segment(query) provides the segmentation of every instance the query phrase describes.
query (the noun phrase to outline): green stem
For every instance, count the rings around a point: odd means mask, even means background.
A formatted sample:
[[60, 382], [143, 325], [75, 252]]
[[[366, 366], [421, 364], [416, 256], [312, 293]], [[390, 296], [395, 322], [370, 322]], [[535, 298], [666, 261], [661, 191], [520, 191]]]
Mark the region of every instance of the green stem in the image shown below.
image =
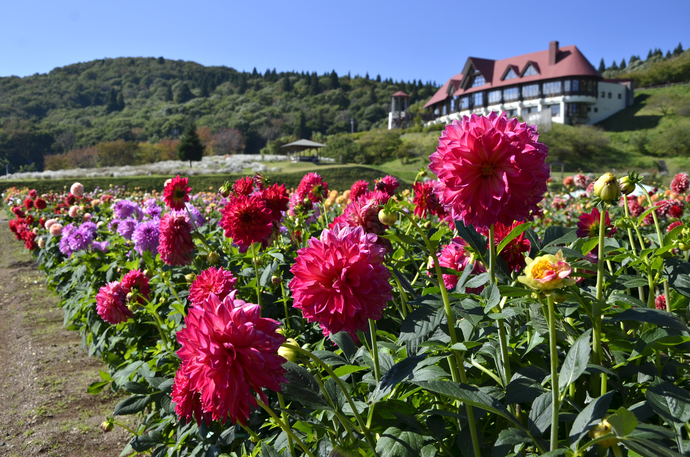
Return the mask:
[[164, 325], [160, 317], [155, 309], [152, 309], [150, 313], [153, 316], [162, 339], [167, 348], [171, 348], [170, 342], [167, 336], [163, 330]]
[[261, 292], [260, 279], [258, 271], [258, 259], [256, 249], [256, 243], [252, 243], [252, 262], [254, 267], [255, 273], [255, 279], [257, 298], [257, 304], [261, 307]]
[[[281, 393], [277, 393], [278, 398], [280, 406], [282, 410], [281, 413], [281, 417], [284, 423], [289, 425], [289, 420], [287, 414], [284, 410], [286, 409], [284, 399]], [[290, 449], [290, 455], [294, 457], [296, 454], [294, 448], [294, 443], [291, 437], [289, 435], [287, 436], [289, 451]]]
[[344, 394], [347, 402], [350, 406], [357, 421], [375, 457], [379, 455], [375, 452], [376, 444], [370, 432], [358, 411], [347, 389], [340, 379], [327, 364], [310, 352], [298, 347], [293, 347], [296, 351], [306, 356], [323, 368], [336, 383]]
[[[637, 256], [637, 251], [636, 246], [632, 232], [630, 227], [628, 224], [627, 231], [631, 250], [636, 258]], [[631, 221], [628, 204], [627, 203], [627, 197], [624, 205], [625, 215], [627, 220]], [[638, 294], [640, 301], [644, 302], [645, 300], [643, 287], [639, 286], [638, 289]], [[643, 249], [643, 246], [640, 247]]]
[[[652, 214], [658, 239], [659, 248], [664, 248], [664, 241], [656, 212], [657, 211], [652, 211], [651, 215]], [[667, 302], [666, 310], [669, 312], [672, 312], [670, 306], [668, 305], [670, 302], [670, 289], [667, 281], [664, 281], [664, 292]], [[646, 189], [642, 186], [640, 186], [643, 190], [651, 207], [655, 206], [650, 195]]]
[[612, 446], [611, 447], [612, 451], [614, 455], [614, 457], [623, 457], [623, 454], [619, 446], [617, 444]]
[[258, 405], [262, 407], [281, 428], [286, 433], [288, 437], [293, 439], [304, 451], [309, 457], [314, 457], [307, 446], [292, 432], [291, 428], [280, 420], [280, 419], [270, 407], [264, 403], [260, 399], [256, 399]]
[[178, 303], [181, 306], [182, 310], [183, 317], [186, 317], [186, 313], [184, 311], [184, 306], [183, 306], [175, 289], [171, 284], [165, 272], [161, 272], [161, 276], [166, 284], [170, 289], [175, 297]]
[[281, 289], [281, 291], [283, 298], [285, 317], [285, 325], [287, 329], [290, 329], [289, 316], [288, 300], [286, 295], [284, 286], [282, 278], [281, 279], [280, 283]]
[[[409, 213], [403, 212], [423, 238], [429, 254], [433, 259], [437, 279], [441, 293], [445, 311], [451, 344], [454, 345], [458, 342], [455, 330], [455, 319], [452, 310], [447, 290], [444, 284], [442, 272], [438, 258], [435, 251], [432, 247], [430, 240], [414, 220]], [[454, 382], [458, 382], [467, 383], [467, 376], [464, 367], [464, 357], [461, 351], [452, 349], [452, 354], [448, 359], [451, 370], [452, 378]], [[475, 457], [481, 457], [481, 449], [472, 407], [466, 404], [466, 411], [473, 449]]]
[[372, 347], [371, 348], [372, 356], [374, 363], [374, 374], [376, 382], [378, 383], [381, 377], [380, 368], [376, 335], [376, 325], [374, 319], [368, 319], [369, 327], [371, 338]]
[[407, 301], [404, 290], [400, 282], [395, 274], [392, 274], [391, 276], [398, 287], [401, 305], [399, 309], [402, 318], [405, 319], [407, 316]]
[[[596, 297], [595, 307], [593, 305], [593, 353], [592, 357], [593, 363], [603, 365], [603, 352], [601, 340], [602, 315], [604, 288], [604, 254], [606, 226], [605, 222], [606, 212], [605, 206], [600, 213], [599, 228], [597, 270]], [[599, 386], [605, 394], [606, 389], [607, 379], [606, 374], [603, 372], [598, 380], [596, 376], [592, 378], [592, 396], [599, 395]]]
[[550, 443], [550, 450], [554, 452], [558, 447], [559, 403], [558, 365], [558, 358], [556, 334], [555, 319], [555, 304], [552, 294], [547, 297], [548, 310], [549, 336], [551, 374], [552, 396], [552, 417]]
[[135, 436], [138, 436], [138, 433], [127, 426], [119, 422], [115, 421], [113, 421], [113, 425], [116, 425], [126, 430]]

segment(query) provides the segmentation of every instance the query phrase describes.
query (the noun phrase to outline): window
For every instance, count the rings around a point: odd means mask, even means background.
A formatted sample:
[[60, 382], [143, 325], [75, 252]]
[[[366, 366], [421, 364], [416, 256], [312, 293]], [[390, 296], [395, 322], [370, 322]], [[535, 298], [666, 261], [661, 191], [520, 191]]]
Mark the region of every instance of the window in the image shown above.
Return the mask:
[[543, 92], [545, 96], [550, 96], [559, 95], [561, 92], [561, 81], [552, 81], [554, 82], [550, 82], [544, 83], [543, 88]]
[[508, 71], [503, 79], [503, 80], [507, 80], [517, 78], [517, 74], [515, 72], [512, 67], [508, 70]]
[[508, 118], [518, 117], [517, 116], [517, 109], [513, 109], [511, 110], [506, 110], [505, 112]]
[[444, 110], [442, 112], [443, 114], [444, 115], [448, 114], [448, 109], [447, 105], [444, 104], [442, 109]]
[[470, 109], [469, 108], [469, 97], [466, 96], [461, 98], [461, 102], [460, 105], [462, 110]]
[[504, 102], [514, 101], [519, 99], [519, 92], [518, 88], [514, 87], [512, 88], [504, 89], [503, 92], [503, 96]]
[[579, 80], [573, 80], [572, 83], [572, 92], [574, 93], [579, 92]]
[[539, 96], [539, 84], [534, 84], [530, 85], [524, 86], [522, 88], [522, 94], [523, 98], [534, 98]]
[[582, 103], [567, 103], [566, 106], [566, 114], [569, 116], [586, 118], [586, 104]]
[[591, 94], [595, 94], [595, 90], [593, 86], [593, 82], [592, 80], [588, 80], [587, 83], [587, 92]]
[[488, 92], [488, 103], [491, 104], [497, 104], [501, 102], [501, 91], [499, 90], [494, 90], [496, 91], [492, 91]]
[[618, 93], [618, 98], [619, 100], [622, 99], [622, 94], [620, 93]]
[[436, 108], [433, 110], [433, 114], [436, 116], [438, 116], [440, 114], [439, 109], [440, 108]]
[[478, 92], [472, 95], [474, 95], [474, 105], [475, 107], [479, 107], [483, 106], [483, 92]]
[[587, 110], [589, 112], [591, 112], [591, 107], [588, 107]]
[[595, 114], [596, 113], [598, 112], [598, 108], [596, 106], [594, 109]]
[[558, 105], [552, 105], [550, 106], [551, 112], [552, 117], [560, 116], [561, 113], [560, 108], [560, 104], [556, 104]]
[[601, 93], [601, 98], [605, 98], [606, 94], [603, 90]]
[[476, 87], [484, 85], [486, 82], [484, 77], [480, 74], [476, 76], [475, 76], [472, 82], [472, 86], [470, 87]]
[[608, 98], [611, 99], [612, 97], [612, 93], [610, 92], [608, 92]]
[[564, 83], [564, 92], [570, 92], [571, 88], [571, 81], [569, 80], [565, 80]]
[[524, 72], [522, 76], [525, 77], [529, 76], [538, 75], [538, 73], [534, 67], [530, 64], [528, 64], [528, 66]]

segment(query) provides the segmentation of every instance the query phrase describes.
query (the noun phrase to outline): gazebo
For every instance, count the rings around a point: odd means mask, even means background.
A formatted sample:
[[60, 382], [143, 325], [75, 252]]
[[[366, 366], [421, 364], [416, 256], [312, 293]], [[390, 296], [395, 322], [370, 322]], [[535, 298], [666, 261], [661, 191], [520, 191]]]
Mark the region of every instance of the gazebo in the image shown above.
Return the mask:
[[[282, 146], [280, 147], [283, 148], [287, 151], [289, 159], [294, 162], [306, 161], [304, 162], [312, 161], [316, 162], [320, 161], [320, 156], [319, 149], [324, 147], [327, 145], [304, 139], [299, 140]], [[316, 155], [303, 155], [303, 151], [316, 150]]]

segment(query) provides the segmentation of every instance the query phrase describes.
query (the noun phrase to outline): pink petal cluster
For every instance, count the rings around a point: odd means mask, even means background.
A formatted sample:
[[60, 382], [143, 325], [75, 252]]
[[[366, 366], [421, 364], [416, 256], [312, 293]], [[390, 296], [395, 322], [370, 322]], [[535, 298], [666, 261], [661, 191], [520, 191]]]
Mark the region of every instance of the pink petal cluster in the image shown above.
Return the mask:
[[191, 303], [192, 307], [200, 308], [205, 300], [209, 298], [211, 294], [215, 294], [221, 301], [234, 290], [237, 280], [230, 271], [225, 270], [222, 268], [210, 267], [197, 275], [190, 288], [189, 299]]
[[190, 201], [189, 193], [192, 189], [188, 185], [188, 178], [181, 178], [178, 174], [176, 177], [166, 181], [166, 184], [164, 188], [164, 199], [168, 207], [175, 210], [183, 210], [185, 207], [185, 203]]
[[368, 187], [369, 183], [364, 180], [358, 180], [351, 186], [350, 195], [350, 200], [354, 202], [361, 196], [368, 192]]
[[322, 176], [312, 172], [306, 174], [302, 179], [297, 190], [298, 200], [301, 201], [308, 198], [312, 203], [317, 203], [323, 200], [328, 194], [327, 183], [323, 181]]
[[686, 192], [690, 186], [690, 181], [686, 173], [678, 173], [672, 180], [670, 188], [674, 193], [678, 194], [682, 194]]
[[250, 196], [240, 195], [230, 199], [222, 211], [222, 217], [219, 224], [225, 231], [225, 236], [232, 239], [240, 248], [240, 251], [245, 252], [253, 243], [258, 242], [266, 244], [273, 231], [273, 212], [267, 206], [265, 201], [257, 195]]
[[234, 423], [245, 423], [250, 413], [250, 406], [257, 406], [255, 393], [265, 402], [269, 401], [262, 388], [279, 391], [282, 383], [287, 383], [282, 366], [285, 360], [276, 353], [286, 338], [277, 332], [280, 323], [272, 319], [260, 317], [261, 310], [259, 305], [247, 303], [235, 298], [236, 290], [221, 301], [213, 294], [198, 308], [191, 308], [185, 320], [185, 327], [175, 335], [182, 348], [177, 353], [182, 362], [180, 370], [183, 374], [176, 377], [177, 392], [176, 411], [188, 418], [197, 408], [194, 395], [198, 394], [203, 413], [209, 413], [212, 419], [224, 422], [228, 418]]
[[161, 255], [162, 260], [169, 265], [185, 265], [191, 263], [192, 259], [191, 254], [194, 248], [193, 241], [191, 235], [192, 228], [183, 215], [176, 216], [171, 214], [167, 214], [160, 220], [159, 231], [159, 245], [158, 250]]
[[[378, 215], [383, 206], [389, 199], [388, 194], [378, 191], [368, 192], [346, 206], [342, 215], [336, 217], [329, 227], [332, 229], [337, 226], [361, 227], [367, 233], [378, 235], [383, 235], [389, 227], [380, 222]], [[392, 246], [388, 240], [384, 238], [377, 238], [377, 243], [388, 251], [392, 250]]]
[[121, 281], [121, 285], [126, 295], [131, 292], [138, 294], [137, 300], [141, 305], [145, 304], [145, 300], [149, 299], [150, 292], [149, 279], [139, 270], [133, 270], [124, 275]]
[[124, 290], [119, 282], [111, 282], [100, 288], [96, 298], [98, 315], [105, 321], [115, 325], [127, 321], [129, 317], [133, 314], [126, 306], [126, 298], [127, 292]]
[[[440, 266], [461, 272], [466, 268], [470, 260], [470, 257], [465, 250], [467, 243], [461, 238], [455, 238], [447, 245], [442, 246], [438, 257]], [[443, 274], [443, 279], [446, 289], [454, 289], [459, 279], [459, 275], [449, 274]], [[476, 274], [484, 272], [485, 268], [478, 262], [476, 262], [471, 273]], [[484, 286], [477, 288], [469, 288], [466, 292], [473, 293], [480, 293]]]
[[442, 204], [450, 210], [453, 218], [478, 227], [487, 227], [498, 222], [509, 225], [516, 220], [524, 220], [529, 217], [531, 212], [538, 210], [538, 205], [547, 189], [547, 181], [550, 177], [549, 168], [545, 162], [548, 148], [537, 141], [538, 133], [534, 127], [492, 112], [488, 117], [481, 117], [474, 114], [448, 125], [439, 140], [437, 151], [430, 156], [430, 170], [437, 175], [440, 183], [436, 191]]
[[310, 322], [319, 322], [325, 335], [345, 331], [354, 336], [358, 330], [365, 330], [368, 319], [379, 320], [388, 300], [392, 299], [389, 270], [383, 263], [385, 250], [376, 243], [377, 239], [376, 235], [366, 232], [360, 227], [336, 227], [331, 230], [327, 229], [322, 232], [320, 239], [311, 238], [307, 247], [299, 250], [297, 259], [291, 268], [294, 277], [289, 285], [294, 299], [294, 307], [301, 310], [305, 318]]
[[417, 182], [413, 184], [414, 195], [413, 199], [413, 203], [415, 206], [414, 213], [417, 217], [422, 218], [428, 217], [430, 215], [435, 215], [442, 219], [444, 219], [447, 215], [446, 211], [441, 204], [438, 197], [435, 192], [438, 182], [434, 181], [428, 181], [424, 182]]
[[590, 183], [590, 179], [586, 176], [582, 174], [578, 174], [573, 177], [573, 183], [574, 183], [576, 187], [583, 189], [587, 189]]
[[[593, 208], [591, 213], [582, 213], [579, 218], [577, 225], [578, 228], [576, 234], [580, 238], [598, 237], [599, 231], [599, 223], [601, 214], [597, 208]], [[605, 236], [611, 237], [615, 234], [617, 229], [611, 225], [609, 213], [606, 210], [605, 215]]]
[[394, 195], [395, 191], [400, 185], [397, 179], [392, 176], [388, 175], [379, 180], [375, 180], [375, 190], [384, 192], [390, 196]]

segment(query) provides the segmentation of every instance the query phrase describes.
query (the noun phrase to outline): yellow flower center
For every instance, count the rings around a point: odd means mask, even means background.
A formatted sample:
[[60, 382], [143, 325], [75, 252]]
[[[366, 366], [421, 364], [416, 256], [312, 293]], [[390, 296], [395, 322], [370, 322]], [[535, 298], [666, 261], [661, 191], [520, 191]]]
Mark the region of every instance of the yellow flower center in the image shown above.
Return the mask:
[[547, 259], [542, 259], [532, 264], [531, 273], [532, 277], [536, 279], [542, 279], [547, 271], [553, 270], [553, 264]]

